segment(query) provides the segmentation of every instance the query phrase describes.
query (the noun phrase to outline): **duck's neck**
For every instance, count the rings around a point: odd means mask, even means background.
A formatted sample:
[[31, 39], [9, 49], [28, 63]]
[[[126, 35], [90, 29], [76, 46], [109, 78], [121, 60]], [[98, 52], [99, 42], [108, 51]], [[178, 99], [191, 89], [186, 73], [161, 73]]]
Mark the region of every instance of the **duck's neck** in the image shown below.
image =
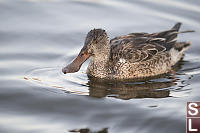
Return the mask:
[[95, 55], [92, 57], [87, 70], [87, 74], [89, 74], [91, 76], [99, 78], [104, 78], [108, 76], [109, 72], [109, 64], [110, 52], [110, 48], [107, 49], [100, 53]]

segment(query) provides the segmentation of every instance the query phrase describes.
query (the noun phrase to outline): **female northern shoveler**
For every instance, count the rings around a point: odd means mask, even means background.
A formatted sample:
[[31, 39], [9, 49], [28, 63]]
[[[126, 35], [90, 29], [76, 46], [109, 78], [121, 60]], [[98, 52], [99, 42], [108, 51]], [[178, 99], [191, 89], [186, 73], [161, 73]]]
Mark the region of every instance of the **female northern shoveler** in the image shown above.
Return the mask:
[[177, 42], [177, 37], [178, 33], [190, 32], [192, 31], [188, 31], [178, 32], [178, 31], [182, 23], [178, 23], [171, 29], [166, 31], [155, 33], [150, 34], [146, 33], [131, 33], [127, 35], [120, 36], [109, 40], [106, 32], [102, 29], [94, 29], [90, 31], [87, 35], [84, 45], [76, 59], [70, 64], [62, 69], [63, 73], [70, 73], [77, 72], [80, 68], [83, 63], [90, 57], [92, 58], [87, 69], [87, 74], [93, 77], [107, 79], [125, 79], [144, 78], [158, 75], [168, 73], [176, 63], [180, 60], [183, 55], [183, 52], [190, 46], [191, 42]]

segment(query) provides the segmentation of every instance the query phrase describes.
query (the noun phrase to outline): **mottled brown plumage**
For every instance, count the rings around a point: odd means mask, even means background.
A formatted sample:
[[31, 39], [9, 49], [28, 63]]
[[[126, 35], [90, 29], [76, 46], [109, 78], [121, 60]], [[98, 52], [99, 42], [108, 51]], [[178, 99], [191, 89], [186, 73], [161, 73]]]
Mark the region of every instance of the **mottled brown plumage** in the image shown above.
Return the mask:
[[[95, 29], [90, 31], [87, 36], [85, 42], [84, 46], [81, 51], [78, 57], [69, 65], [63, 69], [63, 73], [69, 73], [78, 71], [81, 65], [85, 60], [91, 56], [91, 60], [87, 69], [87, 74], [93, 77], [107, 79], [123, 79], [144, 78], [158, 75], [163, 74], [169, 72], [176, 63], [180, 60], [182, 56], [184, 51], [189, 47], [190, 43], [188, 42], [177, 42], [177, 36], [179, 32], [178, 31], [182, 23], [177, 23], [172, 29], [165, 31], [151, 34], [147, 33], [132, 33], [114, 38], [109, 41], [107, 34], [105, 30], [99, 29]], [[80, 63], [77, 63], [79, 59], [81, 59]]]

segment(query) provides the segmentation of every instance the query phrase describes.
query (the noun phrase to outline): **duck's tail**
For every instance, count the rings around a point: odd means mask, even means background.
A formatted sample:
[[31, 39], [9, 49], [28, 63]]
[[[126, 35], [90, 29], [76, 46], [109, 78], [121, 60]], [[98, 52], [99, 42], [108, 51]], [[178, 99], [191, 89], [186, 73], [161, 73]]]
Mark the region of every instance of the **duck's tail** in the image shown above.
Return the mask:
[[191, 44], [192, 43], [188, 41], [186, 42], [178, 42], [174, 45], [174, 49], [178, 51], [183, 52], [188, 49]]
[[[171, 56], [171, 64], [172, 66], [176, 64], [183, 56], [185, 51], [188, 49], [191, 44], [191, 42], [179, 42], [175, 41], [174, 44], [171, 45], [172, 47], [169, 52]], [[180, 31], [179, 30], [181, 26], [181, 25], [180, 21], [179, 23], [177, 23], [171, 28], [173, 29], [171, 29], [174, 34], [174, 35], [177, 39], [177, 35], [180, 33], [184, 33], [195, 32], [194, 30], [190, 30]], [[177, 33], [174, 33], [175, 32]]]
[[179, 30], [182, 24], [183, 23], [179, 22], [177, 23], [170, 29], [173, 30], [177, 31], [178, 35], [179, 33], [183, 33], [196, 32], [194, 30], [190, 30], [180, 31]]
[[184, 52], [185, 51], [189, 48], [189, 47], [191, 44], [191, 42], [176, 42], [173, 48], [172, 49], [171, 48], [169, 52], [171, 56], [171, 64], [172, 66], [176, 64], [180, 59], [181, 61], [182, 56], [183, 58]]
[[192, 43], [184, 42], [177, 42], [177, 38], [179, 33], [185, 33], [194, 32], [194, 30], [191, 30], [179, 31], [181, 27], [182, 23], [179, 22], [177, 23], [169, 30], [162, 33], [162, 34], [165, 33], [164, 35], [166, 39], [166, 41], [165, 48], [166, 46], [167, 50], [170, 50], [172, 48], [179, 49], [180, 52], [184, 47], [185, 49], [187, 45], [188, 48], [190, 43], [191, 44]]
[[[188, 48], [191, 44], [191, 42], [176, 42], [173, 47], [174, 49], [180, 52], [183, 52], [188, 49]], [[179, 22], [177, 23], [173, 26], [171, 30], [177, 31], [177, 34], [182, 33], [195, 32], [194, 30], [190, 30], [180, 31], [179, 30], [182, 24], [183, 23]]]
[[179, 31], [180, 28], [182, 24], [183, 23], [179, 22], [175, 24], [171, 29], [177, 31]]

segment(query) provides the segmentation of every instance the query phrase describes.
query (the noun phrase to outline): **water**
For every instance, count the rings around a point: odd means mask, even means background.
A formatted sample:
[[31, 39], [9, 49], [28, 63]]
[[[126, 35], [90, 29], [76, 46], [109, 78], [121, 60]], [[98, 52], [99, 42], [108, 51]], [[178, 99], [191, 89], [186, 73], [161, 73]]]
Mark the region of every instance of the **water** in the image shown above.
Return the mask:
[[[181, 133], [185, 132], [186, 102], [200, 100], [199, 78], [200, 72], [200, 49], [199, 45], [200, 27], [200, 2], [195, 0], [167, 0], [163, 1], [153, 0], [136, 0], [132, 1], [114, 0], [32, 0], [0, 0], [0, 91], [0, 133], [62, 133], [79, 132], [83, 133], [88, 132], [111, 133], [133, 133], [137, 132], [142, 133]], [[184, 58], [177, 67], [176, 71], [176, 75], [169, 74], [161, 78], [151, 80], [147, 82], [130, 82], [120, 83], [98, 82], [88, 78], [85, 72], [88, 62], [86, 62], [78, 73], [65, 75], [61, 73], [61, 68], [72, 61], [78, 53], [82, 46], [86, 35], [88, 31], [94, 28], [105, 28], [111, 38], [132, 32], [155, 32], [168, 29], [179, 21], [183, 23], [182, 30], [195, 30], [195, 33], [183, 34], [179, 35], [179, 41], [192, 41], [192, 46], [186, 53]]]

